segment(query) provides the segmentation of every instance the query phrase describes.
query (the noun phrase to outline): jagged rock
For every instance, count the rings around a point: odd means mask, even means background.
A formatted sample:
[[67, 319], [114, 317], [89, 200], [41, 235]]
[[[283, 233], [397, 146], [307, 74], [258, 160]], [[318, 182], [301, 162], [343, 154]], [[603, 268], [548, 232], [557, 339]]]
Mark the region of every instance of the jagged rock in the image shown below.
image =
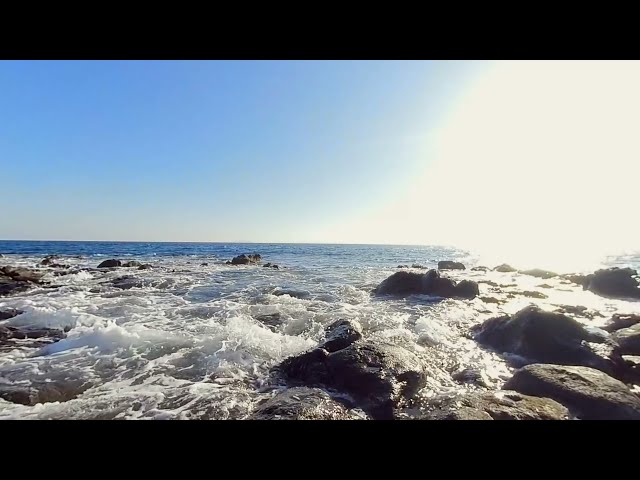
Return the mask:
[[260, 254], [254, 254], [246, 255], [248, 254], [243, 254], [233, 258], [230, 263], [233, 265], [242, 265], [255, 264], [260, 262], [261, 258]]
[[208, 263], [204, 262], [199, 265], [202, 267], [204, 267], [209, 265]]
[[42, 278], [46, 273], [42, 271], [38, 271], [26, 268], [20, 267], [14, 267], [6, 266], [0, 268], [0, 274], [2, 274], [6, 277], [8, 277], [15, 281], [24, 282], [41, 283]]
[[462, 263], [453, 261], [439, 261], [438, 264], [438, 268], [439, 270], [450, 269], [458, 269], [463, 270], [466, 268]]
[[279, 266], [275, 264], [269, 263], [267, 263], [263, 265], [264, 268], [268, 268], [279, 269]]
[[35, 348], [59, 341], [65, 337], [65, 331], [57, 329], [43, 328], [29, 328], [0, 325], [0, 350], [8, 350], [22, 346]]
[[40, 265], [46, 266], [55, 263], [55, 260], [59, 258], [61, 258], [57, 255], [48, 255], [50, 256], [46, 256], [40, 263]]
[[409, 268], [409, 266], [407, 265], [398, 265], [397, 268]]
[[545, 364], [532, 364], [519, 369], [505, 385], [505, 389], [515, 390], [524, 394], [551, 398], [568, 407], [572, 413], [582, 419], [607, 420], [640, 420], [640, 398], [636, 395], [623, 383], [598, 370], [587, 367]]
[[492, 297], [482, 296], [484, 297], [479, 297], [480, 299], [481, 300], [486, 303], [490, 303], [499, 304], [504, 303], [504, 301], [502, 301], [493, 297]]
[[393, 274], [385, 280], [376, 288], [375, 293], [381, 295], [399, 295], [422, 294], [445, 297], [457, 297], [471, 299], [478, 295], [479, 291], [477, 283], [468, 280], [464, 280], [458, 283], [448, 278], [441, 277], [438, 271], [434, 270], [430, 270], [425, 274], [421, 274], [414, 272], [401, 271]]
[[273, 295], [277, 296], [288, 295], [294, 298], [302, 299], [306, 299], [310, 297], [310, 293], [306, 291], [301, 291], [290, 289], [283, 288], [285, 289], [277, 289], [271, 292]]
[[297, 387], [288, 389], [279, 393], [259, 406], [249, 418], [253, 420], [341, 420], [358, 419], [361, 418], [350, 412], [345, 406], [333, 399], [324, 391], [317, 388]]
[[627, 328], [640, 323], [640, 315], [634, 314], [614, 314], [610, 321], [607, 325], [602, 328], [609, 332], [611, 332], [622, 329]]
[[359, 323], [354, 320], [338, 320], [325, 328], [325, 341], [318, 347], [330, 352], [334, 352], [347, 347], [356, 341], [362, 338], [362, 329]]

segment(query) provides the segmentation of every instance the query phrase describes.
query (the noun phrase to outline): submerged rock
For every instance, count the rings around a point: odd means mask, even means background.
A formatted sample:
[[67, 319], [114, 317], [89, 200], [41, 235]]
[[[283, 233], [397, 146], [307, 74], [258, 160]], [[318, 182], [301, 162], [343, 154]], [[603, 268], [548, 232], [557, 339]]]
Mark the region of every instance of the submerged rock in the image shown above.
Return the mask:
[[438, 271], [434, 270], [430, 270], [425, 274], [421, 274], [414, 272], [405, 272], [407, 271], [396, 272], [386, 279], [376, 288], [375, 293], [379, 295], [399, 295], [422, 294], [445, 297], [455, 297], [471, 299], [479, 294], [478, 284], [472, 281], [464, 280], [458, 283], [448, 278], [441, 277]]
[[199, 265], [202, 267], [204, 267], [209, 265], [208, 263], [204, 262]]
[[640, 420], [640, 398], [636, 395], [623, 383], [598, 370], [587, 367], [545, 364], [532, 364], [519, 369], [505, 385], [505, 389], [515, 390], [524, 394], [551, 398], [568, 407], [573, 414], [582, 419], [605, 420]]
[[10, 309], [6, 309], [0, 310], [0, 320], [6, 320], [17, 316], [23, 313], [25, 313], [21, 310], [16, 309], [12, 308], [8, 308]]
[[640, 322], [630, 327], [619, 329], [613, 333], [612, 338], [616, 345], [614, 352], [618, 355], [640, 355]]
[[610, 321], [603, 329], [609, 332], [611, 332], [622, 329], [627, 328], [640, 323], [640, 315], [634, 314], [614, 314]]
[[42, 285], [42, 279], [45, 274], [45, 272], [19, 267], [4, 266], [0, 268], [0, 296], [2, 296], [14, 294], [29, 290], [35, 286]]
[[276, 369], [287, 381], [312, 386], [324, 386], [350, 395], [362, 409], [377, 419], [389, 419], [393, 417], [393, 408], [410, 398], [426, 384], [426, 376], [419, 359], [412, 353], [401, 347], [388, 344], [376, 344], [364, 341], [358, 341], [345, 348], [332, 353], [320, 348], [284, 360]]
[[54, 264], [56, 259], [61, 258], [57, 255], [47, 255], [40, 263], [40, 265], [47, 266], [53, 264]]
[[603, 297], [620, 298], [631, 298], [640, 299], [640, 285], [637, 279], [637, 271], [630, 268], [620, 268], [615, 267], [607, 269], [601, 269], [586, 277], [583, 284], [584, 288]]
[[261, 262], [261, 256], [258, 254], [243, 254], [233, 258], [231, 261], [231, 265], [240, 265], [255, 264]]
[[567, 408], [556, 401], [551, 399], [525, 395], [514, 391], [498, 391], [486, 393], [472, 393], [463, 395], [445, 396], [432, 400], [429, 405], [432, 410], [421, 418], [433, 420], [464, 420], [468, 419], [477, 420], [564, 420], [569, 418], [569, 412]]
[[352, 413], [343, 405], [332, 398], [324, 391], [317, 388], [297, 387], [288, 389], [279, 393], [259, 406], [249, 418], [253, 420], [340, 420], [359, 419], [360, 417]]
[[279, 266], [277, 264], [267, 263], [263, 265], [264, 268], [268, 268], [279, 269]]
[[478, 266], [471, 268], [471, 271], [480, 271], [485, 272], [489, 270], [487, 267], [483, 266]]
[[519, 271], [520, 274], [531, 276], [538, 278], [547, 279], [552, 278], [558, 276], [558, 274], [550, 271], [539, 269], [529, 269], [531, 270], [527, 270]]
[[280, 289], [276, 289], [270, 293], [276, 296], [288, 295], [294, 298], [302, 299], [306, 299], [310, 297], [310, 292], [306, 291], [296, 290], [284, 288]]
[[112, 280], [106, 283], [111, 285], [116, 288], [127, 290], [133, 288], [141, 288], [145, 286], [145, 281], [140, 278], [132, 276], [124, 276]]
[[133, 260], [131, 261], [124, 262], [120, 265], [123, 267], [129, 267], [127, 268], [135, 267], [139, 267], [143, 265], [138, 261]]
[[409, 266], [407, 265], [398, 265], [397, 268], [409, 268]]
[[524, 291], [520, 292], [514, 292], [527, 297], [530, 298], [545, 299], [549, 297], [545, 294], [541, 292], [533, 291]]
[[34, 348], [39, 348], [45, 345], [56, 342], [66, 337], [65, 331], [57, 329], [43, 328], [29, 328], [8, 326], [0, 325], [0, 350], [6, 350], [16, 348], [20, 346]]
[[612, 368], [610, 363], [598, 355], [587, 345], [583, 341], [601, 342], [605, 340], [603, 336], [588, 331], [577, 321], [562, 314], [544, 311], [535, 306], [528, 306], [513, 315], [506, 315], [490, 319], [471, 330], [477, 332], [474, 337], [477, 342], [490, 347], [501, 353], [509, 353], [518, 355], [532, 362], [544, 362], [568, 365], [586, 365], [608, 370]]
[[502, 264], [492, 269], [495, 271], [506, 273], [514, 272], [518, 271], [516, 269], [507, 264]]
[[0, 384], [0, 398], [10, 402], [30, 406], [42, 403], [57, 402], [63, 402], [72, 400], [92, 386], [92, 384], [82, 379], [64, 379], [66, 380], [42, 381], [33, 382], [29, 385]]
[[466, 268], [462, 263], [453, 261], [439, 261], [438, 264], [438, 268], [439, 270], [450, 269], [458, 269], [463, 270]]
[[411, 268], [420, 269], [426, 269], [427, 267], [423, 265], [419, 264], [413, 264], [412, 263]]
[[118, 267], [122, 266], [122, 262], [119, 260], [114, 259], [110, 259], [104, 261], [99, 264], [97, 268], [109, 268]]
[[254, 318], [258, 321], [266, 325], [271, 328], [281, 326], [284, 322], [281, 317], [281, 313], [275, 313], [273, 314], [268, 314], [255, 316]]
[[362, 338], [362, 329], [359, 323], [354, 320], [338, 320], [325, 328], [325, 341], [318, 347], [330, 352], [334, 352], [343, 349]]
[[143, 270], [152, 269], [153, 267], [153, 265], [149, 264], [141, 264], [138, 268], [138, 270]]

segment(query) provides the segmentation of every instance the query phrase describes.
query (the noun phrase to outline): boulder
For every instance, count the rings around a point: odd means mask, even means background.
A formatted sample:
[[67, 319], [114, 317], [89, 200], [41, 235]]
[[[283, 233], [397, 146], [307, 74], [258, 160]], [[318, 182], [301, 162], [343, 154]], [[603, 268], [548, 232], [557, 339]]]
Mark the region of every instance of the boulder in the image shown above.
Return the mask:
[[361, 418], [352, 413], [342, 404], [333, 399], [324, 391], [317, 388], [297, 387], [288, 389], [279, 393], [272, 398], [259, 405], [249, 418], [253, 420], [346, 420]]
[[200, 264], [201, 267], [205, 267], [209, 265], [208, 263], [204, 262]]
[[0, 320], [6, 320], [12, 318], [21, 314], [25, 312], [22, 311], [17, 309], [10, 308], [8, 309], [0, 310]]
[[302, 291], [291, 289], [283, 288], [279, 288], [272, 291], [271, 294], [277, 296], [287, 295], [295, 298], [302, 299], [306, 299], [310, 297], [310, 293], [306, 291]]
[[277, 264], [267, 263], [263, 265], [263, 267], [268, 268], [279, 269], [279, 266]]
[[50, 256], [46, 256], [40, 263], [40, 265], [46, 266], [55, 263], [55, 260], [59, 258], [61, 258], [57, 255], [48, 255]]
[[524, 367], [515, 372], [514, 376], [505, 384], [503, 388], [517, 391], [527, 395], [551, 398], [568, 407], [573, 414], [582, 419], [603, 420], [640, 420], [640, 398], [635, 394], [623, 383], [598, 370], [587, 367], [545, 364], [533, 364]]
[[518, 271], [516, 269], [507, 264], [502, 264], [492, 269], [495, 271], [506, 273], [514, 272]]
[[466, 268], [462, 263], [453, 261], [439, 261], [438, 264], [438, 270], [452, 269], [456, 269], [463, 270]]
[[518, 272], [521, 274], [532, 276], [538, 278], [547, 279], [552, 278], [558, 276], [558, 274], [550, 271], [539, 269], [532, 269], [528, 270], [523, 270]]
[[359, 323], [354, 320], [338, 320], [325, 328], [325, 341], [318, 347], [330, 352], [335, 352], [347, 347], [356, 341], [362, 339], [362, 329]]
[[121, 266], [130, 268], [133, 267], [139, 267], [143, 265], [138, 261], [132, 260], [133, 261], [122, 262]]
[[566, 275], [561, 275], [560, 278], [561, 278], [568, 281], [582, 286], [586, 288], [586, 285], [588, 281], [587, 276], [578, 274], [564, 274]]
[[622, 329], [627, 328], [640, 323], [640, 315], [634, 314], [614, 314], [613, 316], [607, 325], [602, 328], [609, 332], [611, 332]]
[[64, 402], [75, 398], [93, 385], [83, 379], [61, 379], [52, 381], [34, 381], [29, 385], [0, 384], [0, 398], [10, 402], [30, 406], [42, 403], [55, 402]]
[[480, 271], [485, 272], [489, 270], [487, 267], [483, 266], [478, 266], [471, 268], [471, 271]]
[[393, 419], [393, 408], [409, 399], [426, 384], [426, 376], [421, 362], [414, 354], [399, 346], [362, 341], [358, 341], [345, 348], [331, 353], [321, 348], [317, 348], [308, 352], [284, 360], [276, 369], [287, 381], [308, 386], [324, 386], [350, 395], [362, 409], [377, 419]]
[[138, 268], [138, 270], [143, 270], [152, 269], [153, 267], [153, 265], [149, 264], [141, 264]]
[[104, 261], [99, 264], [97, 268], [109, 268], [118, 267], [122, 266], [122, 261], [114, 259], [110, 259]]
[[441, 277], [438, 271], [434, 270], [430, 270], [425, 274], [404, 271], [396, 272], [386, 279], [376, 288], [375, 293], [379, 295], [400, 295], [423, 294], [444, 297], [455, 297], [471, 299], [478, 295], [479, 291], [477, 283], [469, 280], [464, 280], [458, 283], [448, 278]]
[[254, 318], [258, 321], [262, 323], [272, 329], [279, 326], [283, 324], [284, 322], [281, 317], [281, 313], [276, 313], [272, 314], [268, 314], [255, 316]]
[[564, 420], [569, 418], [569, 412], [567, 408], [556, 401], [551, 399], [525, 395], [514, 391], [498, 391], [485, 393], [474, 393], [459, 395], [449, 395], [432, 400], [429, 406], [432, 410], [421, 418], [435, 420], [462, 420], [466, 419], [493, 420]]
[[602, 343], [606, 339], [602, 336], [588, 331], [577, 321], [562, 314], [544, 311], [533, 305], [525, 308], [513, 315], [506, 315], [489, 319], [480, 325], [472, 329], [475, 333], [474, 340], [483, 345], [488, 346], [501, 353], [509, 353], [524, 357], [527, 361], [553, 363], [568, 365], [586, 365], [608, 370], [612, 367], [608, 361], [598, 355], [584, 342], [588, 341]]
[[258, 254], [243, 254], [233, 258], [231, 261], [231, 265], [242, 265], [255, 264], [261, 262], [261, 256]]
[[617, 344], [613, 351], [618, 355], [632, 355], [636, 356], [640, 355], [640, 323], [629, 327], [620, 329], [614, 332], [611, 339]]
[[41, 328], [29, 328], [8, 326], [0, 325], [0, 351], [5, 350], [10, 350], [22, 346], [34, 348], [38, 348], [48, 344], [56, 342], [66, 337], [65, 331], [57, 329]]
[[35, 284], [41, 283], [42, 278], [45, 274], [45, 271], [38, 271], [27, 268], [19, 267], [14, 267], [6, 266], [1, 268], [0, 269], [0, 274], [1, 274], [15, 281], [37, 283]]
[[604, 297], [617, 298], [629, 298], [640, 299], [640, 285], [637, 279], [637, 271], [630, 268], [620, 268], [614, 267], [609, 269], [601, 269], [586, 277], [586, 281], [583, 285], [585, 289]]

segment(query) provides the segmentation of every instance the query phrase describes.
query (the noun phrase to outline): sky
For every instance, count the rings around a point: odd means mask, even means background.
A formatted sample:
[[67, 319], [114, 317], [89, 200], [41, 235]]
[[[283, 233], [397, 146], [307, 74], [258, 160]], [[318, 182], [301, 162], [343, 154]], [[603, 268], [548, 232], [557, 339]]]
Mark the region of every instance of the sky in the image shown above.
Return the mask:
[[640, 137], [640, 62], [505, 61], [1, 61], [0, 66], [0, 171], [3, 182], [0, 239], [446, 244], [497, 252], [528, 252], [529, 256], [581, 254], [640, 246], [640, 225], [637, 219]]

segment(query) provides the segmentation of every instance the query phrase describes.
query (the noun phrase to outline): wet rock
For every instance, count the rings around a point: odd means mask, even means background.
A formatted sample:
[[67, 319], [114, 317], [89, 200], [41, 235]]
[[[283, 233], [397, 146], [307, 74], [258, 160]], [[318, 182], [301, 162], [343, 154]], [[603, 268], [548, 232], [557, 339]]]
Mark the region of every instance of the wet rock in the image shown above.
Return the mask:
[[547, 279], [552, 278], [558, 276], [558, 274], [550, 271], [539, 269], [529, 269], [531, 270], [527, 270], [519, 271], [520, 274], [531, 276], [538, 278]]
[[231, 261], [231, 265], [242, 265], [255, 264], [261, 262], [261, 256], [258, 254], [243, 254], [233, 258]]
[[41, 283], [42, 278], [46, 273], [42, 271], [38, 271], [26, 268], [20, 267], [14, 267], [7, 266], [0, 268], [0, 274], [1, 274], [15, 281], [24, 282]]
[[620, 268], [614, 267], [612, 268], [599, 270], [587, 276], [583, 286], [584, 288], [604, 297], [617, 298], [629, 298], [640, 299], [640, 285], [637, 279], [637, 271], [630, 268]]
[[612, 339], [616, 344], [614, 351], [616, 355], [640, 355], [640, 324], [636, 324], [630, 327], [620, 329], [614, 332], [612, 336]]
[[34, 382], [28, 386], [8, 384], [0, 384], [0, 398], [10, 402], [30, 406], [42, 403], [57, 402], [63, 402], [71, 400], [75, 398], [92, 386], [92, 384], [80, 379], [64, 379], [66, 380], [48, 381], [42, 381]]
[[275, 313], [273, 314], [268, 314], [255, 316], [254, 318], [258, 321], [270, 327], [277, 327], [283, 324], [284, 322], [281, 317], [281, 313]]
[[392, 419], [394, 406], [399, 405], [411, 397], [426, 384], [426, 376], [419, 359], [409, 351], [399, 346], [358, 341], [343, 349], [332, 353], [320, 348], [286, 359], [275, 369], [290, 382], [295, 382], [310, 386], [325, 386], [350, 395], [362, 409], [377, 419]]
[[489, 303], [500, 304], [505, 302], [494, 297], [482, 296], [484, 297], [479, 297], [480, 299], [481, 300], [486, 303]]
[[346, 420], [361, 418], [347, 410], [345, 406], [333, 399], [324, 391], [317, 388], [298, 387], [288, 389], [279, 393], [259, 406], [249, 418], [253, 420]]
[[462, 370], [457, 372], [452, 375], [452, 379], [457, 382], [463, 384], [471, 384], [487, 388], [493, 387], [493, 383], [488, 377], [485, 372], [479, 369], [473, 368], [466, 368]]
[[153, 265], [149, 264], [141, 264], [138, 268], [138, 270], [143, 270], [152, 269], [153, 267]]
[[413, 264], [412, 263], [411, 268], [420, 269], [426, 269], [427, 267], [423, 265], [419, 264]]
[[567, 274], [563, 275], [560, 275], [560, 279], [561, 278], [569, 282], [577, 284], [586, 287], [588, 280], [586, 275], [572, 274]]
[[545, 294], [541, 292], [533, 291], [524, 291], [520, 292], [515, 292], [521, 295], [525, 296], [529, 298], [545, 299], [549, 297]]
[[423, 418], [434, 420], [462, 420], [466, 419], [497, 420], [564, 420], [569, 418], [569, 412], [566, 407], [551, 399], [525, 395], [514, 391], [497, 391], [486, 393], [473, 393], [460, 395], [448, 396], [437, 398], [430, 402], [431, 411]]
[[609, 332], [611, 332], [622, 329], [627, 328], [640, 323], [640, 315], [634, 314], [614, 314], [610, 321], [603, 329]]
[[358, 340], [362, 338], [362, 329], [359, 323], [354, 320], [339, 320], [326, 327], [325, 332], [325, 341], [318, 347], [330, 352], [334, 352], [347, 347]]
[[104, 261], [99, 264], [97, 268], [111, 268], [118, 267], [122, 266], [122, 261], [114, 259], [110, 259]]
[[143, 265], [138, 261], [132, 260], [133, 261], [122, 262], [121, 266], [124, 267], [132, 268], [133, 267], [139, 267]]
[[582, 419], [605, 420], [640, 420], [640, 398], [636, 395], [623, 383], [598, 370], [587, 367], [545, 364], [533, 364], [524, 367], [515, 372], [514, 376], [505, 384], [504, 388], [517, 391], [529, 395], [551, 398], [568, 407], [573, 414]]
[[385, 280], [376, 288], [375, 293], [379, 295], [399, 295], [422, 294], [445, 297], [455, 297], [471, 299], [478, 295], [479, 291], [477, 283], [468, 280], [464, 280], [458, 283], [448, 278], [440, 277], [439, 271], [431, 270], [424, 274], [413, 272], [400, 271], [393, 274]]
[[578, 322], [571, 318], [562, 314], [544, 311], [535, 306], [528, 306], [513, 315], [506, 315], [489, 319], [479, 326], [472, 329], [475, 334], [474, 338], [480, 344], [491, 347], [500, 353], [509, 353], [518, 355], [532, 362], [541, 362], [556, 363], [566, 365], [585, 365], [592, 366], [609, 371], [612, 367], [608, 361], [595, 353], [585, 342], [601, 342], [605, 340], [602, 335], [588, 331]]
[[483, 266], [478, 266], [471, 268], [471, 271], [480, 271], [485, 272], [489, 270], [487, 267]]
[[263, 265], [263, 267], [268, 268], [279, 269], [279, 266], [277, 264], [267, 263]]
[[407, 265], [398, 265], [397, 268], [409, 268], [409, 266]]
[[438, 264], [438, 268], [439, 270], [452, 269], [456, 269], [463, 270], [466, 268], [462, 263], [453, 261], [439, 261]]
[[551, 289], [554, 287], [548, 284], [542, 284], [537, 286], [539, 287], [537, 288]]
[[496, 287], [501, 286], [497, 283], [489, 280], [481, 280], [477, 283], [483, 283], [493, 287]]
[[290, 289], [283, 288], [285, 289], [276, 289], [271, 293], [276, 296], [288, 295], [294, 298], [302, 299], [306, 299], [310, 297], [310, 293], [306, 291], [301, 291]]
[[209, 264], [205, 262], [203, 263], [201, 263], [200, 266], [203, 267], [208, 266]]
[[518, 271], [516, 269], [507, 264], [502, 264], [492, 269], [495, 271], [506, 273], [514, 272]]
[[13, 349], [21, 346], [33, 348], [39, 348], [43, 346], [60, 340], [66, 337], [65, 331], [57, 329], [41, 328], [33, 328], [17, 327], [0, 325], [0, 351]]
[[124, 277], [120, 277], [113, 280], [109, 282], [105, 282], [116, 288], [127, 290], [133, 288], [141, 288], [145, 286], [144, 280], [140, 278], [131, 276], [126, 276]]
[[21, 314], [25, 312], [21, 310], [10, 308], [8, 309], [6, 309], [0, 310], [0, 320], [6, 320], [12, 318]]
[[579, 305], [557, 305], [553, 305], [557, 307], [556, 312], [560, 313], [574, 315], [592, 319], [597, 316], [602, 317], [603, 315], [596, 311], [590, 311], [587, 307]]
[[53, 264], [54, 264], [56, 259], [61, 258], [57, 255], [48, 255], [50, 256], [46, 256], [40, 263], [40, 265], [47, 266]]

